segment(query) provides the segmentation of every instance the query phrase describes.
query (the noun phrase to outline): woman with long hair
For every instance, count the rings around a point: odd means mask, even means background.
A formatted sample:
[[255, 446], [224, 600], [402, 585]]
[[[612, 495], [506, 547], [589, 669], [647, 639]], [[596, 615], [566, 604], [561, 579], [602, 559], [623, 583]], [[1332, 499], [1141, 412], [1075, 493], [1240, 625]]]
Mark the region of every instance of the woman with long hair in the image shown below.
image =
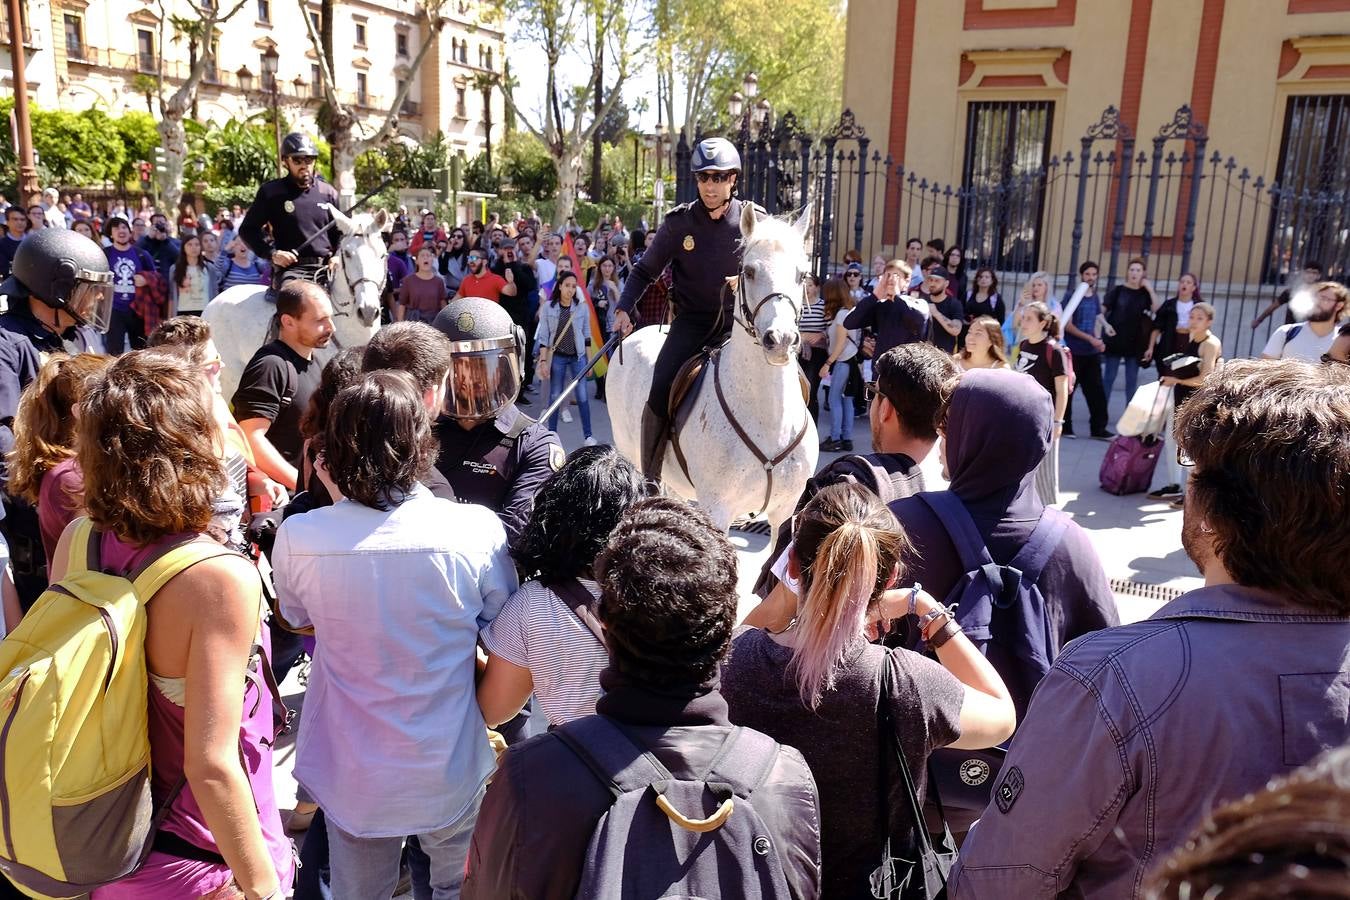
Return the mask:
[[[92, 892], [93, 900], [177, 900], [184, 897], [273, 898], [284, 897], [294, 871], [292, 846], [283, 831], [274, 796], [272, 746], [277, 736], [276, 713], [262, 676], [261, 585], [255, 567], [243, 556], [218, 547], [220, 552], [180, 571], [146, 600], [145, 652], [148, 678], [152, 788], [157, 808], [165, 807], [153, 850], [143, 865], [127, 879]], [[155, 351], [132, 351], [120, 357], [89, 385], [78, 415], [78, 457], [101, 570], [127, 576], [174, 546], [203, 539], [228, 478], [218, 452], [223, 439], [214, 417], [212, 391], [202, 374], [181, 358]], [[65, 576], [76, 530], [73, 524], [62, 536], [51, 567], [53, 582]]]
[[477, 686], [478, 702], [488, 725], [493, 728], [515, 717], [532, 694], [553, 727], [592, 713], [601, 692], [599, 673], [609, 662], [606, 646], [592, 628], [595, 619], [585, 618], [599, 600], [593, 564], [625, 510], [649, 493], [648, 483], [627, 459], [609, 446], [581, 447], [543, 484], [535, 498], [530, 520], [512, 551], [518, 570], [531, 577], [510, 599], [482, 635], [489, 654], [486, 669]]
[[802, 369], [808, 381], [809, 388], [808, 411], [813, 420], [818, 419], [819, 405], [820, 373], [828, 357], [829, 320], [825, 318], [825, 301], [820, 292], [820, 281], [813, 273], [807, 273], [804, 282], [804, 304], [799, 326], [801, 341], [800, 356]]
[[1029, 303], [1038, 302], [1045, 304], [1048, 310], [1058, 316], [1060, 312], [1058, 301], [1052, 297], [1052, 282], [1049, 273], [1041, 270], [1030, 275], [1022, 287], [1016, 304], [1011, 314], [1003, 325], [1005, 340], [1008, 346], [1016, 348], [1022, 339], [1021, 326], [1022, 312]]
[[1039, 495], [1045, 506], [1058, 503], [1058, 452], [1069, 395], [1068, 375], [1063, 351], [1059, 344], [1060, 328], [1058, 317], [1042, 301], [1032, 301], [1023, 306], [1020, 328], [1024, 338], [1019, 346], [1016, 364], [1017, 371], [1027, 373], [1050, 394], [1054, 404], [1054, 428], [1048, 451], [1037, 469], [1035, 483]]
[[445, 252], [440, 254], [438, 263], [439, 271], [445, 282], [448, 296], [453, 297], [458, 293], [460, 283], [468, 272], [468, 263], [469, 241], [464, 229], [456, 226], [450, 233]]
[[595, 307], [598, 319], [604, 331], [603, 337], [606, 341], [613, 330], [613, 314], [620, 296], [620, 289], [617, 278], [617, 264], [612, 256], [601, 257], [592, 272], [588, 288], [591, 300]]
[[852, 433], [854, 414], [853, 393], [850, 389], [852, 371], [861, 343], [861, 329], [845, 329], [843, 322], [856, 303], [843, 279], [831, 278], [824, 284], [825, 318], [829, 323], [828, 356], [818, 371], [822, 384], [828, 379], [827, 402], [830, 414], [829, 436], [821, 445], [821, 450], [828, 452], [849, 452], [853, 450]]
[[[854, 482], [825, 487], [797, 516], [788, 572], [801, 583], [797, 614], [781, 633], [747, 627], [738, 632], [720, 675], [730, 720], [801, 750], [816, 780], [821, 812], [822, 900], [869, 896], [868, 877], [881, 860], [888, 838], [895, 857], [907, 856], [914, 843], [913, 825], [904, 813], [898, 774], [889, 776], [889, 740], [899, 745], [922, 799], [929, 753], [945, 745], [970, 750], [995, 746], [1013, 733], [1015, 707], [1000, 677], [942, 606], [918, 587], [903, 587], [904, 559], [914, 549], [892, 514], [875, 494]], [[937, 661], [902, 648], [891, 649], [868, 642], [869, 625], [880, 619], [900, 618], [916, 614], [925, 639], [936, 651]], [[881, 738], [878, 711], [885, 704], [895, 733]]]
[[998, 280], [993, 268], [985, 266], [976, 270], [973, 287], [965, 298], [965, 315], [968, 322], [983, 316], [993, 317], [1001, 326], [1007, 316], [1007, 309], [998, 291]]
[[[578, 289], [578, 279], [574, 272], [558, 271], [549, 302], [541, 308], [535, 343], [537, 363], [536, 373], [539, 378], [550, 383], [550, 404], [560, 396], [563, 387], [578, 375], [587, 360], [587, 348], [590, 344], [589, 329], [589, 313]], [[582, 422], [585, 445], [594, 445], [589, 400], [589, 389], [584, 380], [576, 389], [575, 395]], [[556, 432], [560, 410], [555, 410], [548, 420], [548, 427]]]
[[943, 267], [951, 276], [949, 284], [949, 289], [953, 296], [965, 302], [967, 294], [967, 277], [962, 248], [958, 246], [951, 246], [943, 253]]
[[308, 492], [311, 508], [331, 504], [334, 500], [316, 471], [316, 462], [323, 452], [329, 412], [332, 402], [342, 388], [361, 379], [364, 347], [349, 347], [340, 351], [326, 363], [321, 373], [319, 388], [312, 394], [300, 423], [300, 431], [304, 440], [298, 488]]
[[1008, 363], [1002, 330], [998, 321], [990, 316], [981, 316], [970, 322], [967, 330], [964, 348], [954, 356], [955, 360], [963, 371], [979, 368], [1006, 368]]
[[103, 372], [112, 361], [111, 356], [84, 353], [73, 356], [53, 355], [43, 366], [36, 377], [22, 393], [13, 426], [15, 444], [8, 456], [8, 492], [36, 507], [42, 545], [47, 558], [51, 560], [62, 531], [83, 509], [84, 484], [76, 455], [77, 410], [91, 378]]
[[1156, 358], [1160, 362], [1172, 354], [1180, 352], [1180, 348], [1189, 342], [1189, 325], [1191, 309], [1198, 303], [1204, 302], [1200, 292], [1198, 277], [1187, 271], [1178, 278], [1176, 295], [1161, 304], [1155, 314], [1149, 344], [1140, 361], [1146, 365]]
[[216, 268], [208, 264], [203, 257], [201, 239], [195, 235], [184, 240], [173, 268], [170, 286], [170, 315], [188, 314], [199, 315], [216, 295], [218, 288]]

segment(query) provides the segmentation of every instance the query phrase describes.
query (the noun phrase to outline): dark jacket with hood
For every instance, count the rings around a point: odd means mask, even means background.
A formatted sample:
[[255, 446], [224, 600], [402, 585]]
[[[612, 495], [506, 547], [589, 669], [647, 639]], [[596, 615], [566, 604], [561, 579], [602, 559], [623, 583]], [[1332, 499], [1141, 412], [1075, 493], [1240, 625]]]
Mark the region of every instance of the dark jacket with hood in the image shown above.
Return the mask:
[[[464, 900], [569, 900], [576, 895], [592, 832], [615, 798], [579, 757], [552, 733], [537, 736], [506, 751], [484, 797], [473, 835], [463, 893]], [[676, 778], [697, 778], [707, 771], [731, 729], [725, 700], [713, 683], [669, 692], [624, 682], [610, 667], [600, 674], [605, 693], [596, 704], [597, 713], [612, 718], [638, 745], [649, 749]], [[766, 824], [783, 865], [792, 898], [817, 898], [820, 888], [820, 817], [815, 781], [799, 751], [783, 745], [766, 781], [752, 794], [753, 807]]]
[[[1027, 541], [1045, 509], [1034, 486], [1034, 471], [1049, 448], [1053, 415], [1051, 397], [1027, 375], [1009, 370], [979, 369], [964, 374], [949, 403], [945, 437], [949, 490], [964, 504], [995, 563], [1010, 564]], [[1085, 531], [1072, 521], [1036, 583], [1046, 601], [1051, 630], [1058, 647], [1081, 635], [1120, 623], [1116, 604], [1098, 557]], [[944, 599], [965, 573], [957, 549], [943, 524], [921, 498], [911, 497], [896, 501], [890, 507], [914, 544], [915, 553], [908, 563], [907, 579], [920, 583], [934, 597]]]

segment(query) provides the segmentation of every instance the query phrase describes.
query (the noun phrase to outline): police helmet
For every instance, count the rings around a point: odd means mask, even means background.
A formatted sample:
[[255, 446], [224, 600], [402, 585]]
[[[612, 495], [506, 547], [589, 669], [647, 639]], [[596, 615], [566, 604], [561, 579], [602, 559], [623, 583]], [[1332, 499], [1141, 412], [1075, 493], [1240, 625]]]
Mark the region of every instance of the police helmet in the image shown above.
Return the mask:
[[11, 309], [17, 302], [34, 296], [49, 307], [66, 312], [79, 324], [89, 326], [100, 332], [107, 332], [113, 301], [113, 276], [103, 249], [81, 233], [66, 229], [43, 229], [25, 237], [15, 252], [10, 276], [0, 287], [0, 295], [6, 296]]
[[294, 156], [318, 158], [318, 151], [311, 139], [305, 133], [293, 132], [286, 135], [282, 142], [282, 158], [288, 158]]
[[483, 298], [466, 297], [452, 301], [438, 313], [432, 324], [450, 340], [453, 363], [447, 386], [444, 413], [452, 418], [481, 419], [494, 417], [516, 400], [521, 384], [521, 362], [525, 347], [524, 333], [499, 304]]
[[691, 157], [691, 173], [707, 171], [741, 171], [741, 162], [739, 154], [735, 146], [725, 138], [715, 137], [702, 140], [695, 147]]

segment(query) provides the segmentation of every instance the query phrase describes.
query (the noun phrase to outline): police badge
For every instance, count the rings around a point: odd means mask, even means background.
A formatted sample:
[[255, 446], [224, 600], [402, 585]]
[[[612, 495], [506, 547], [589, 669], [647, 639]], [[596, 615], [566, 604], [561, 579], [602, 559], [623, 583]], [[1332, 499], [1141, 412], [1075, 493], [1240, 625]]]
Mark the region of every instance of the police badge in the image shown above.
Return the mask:
[[295, 205], [293, 201], [287, 200], [284, 204], [284, 210], [288, 213], [295, 213]]
[[692, 235], [685, 235], [683, 242], [683, 249], [686, 251], [693, 251], [695, 247], [695, 242]]

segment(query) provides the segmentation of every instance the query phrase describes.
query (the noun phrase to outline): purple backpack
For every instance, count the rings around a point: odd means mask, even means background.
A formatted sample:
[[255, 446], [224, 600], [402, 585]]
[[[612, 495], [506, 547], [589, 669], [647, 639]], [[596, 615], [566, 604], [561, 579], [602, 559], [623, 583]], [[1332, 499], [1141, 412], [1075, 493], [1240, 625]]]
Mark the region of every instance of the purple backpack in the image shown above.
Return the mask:
[[790, 897], [781, 855], [791, 848], [781, 848], [753, 806], [753, 792], [766, 780], [778, 759], [780, 745], [762, 733], [741, 727], [732, 728], [705, 774], [695, 779], [681, 779], [672, 774], [653, 754], [638, 745], [617, 724], [600, 714], [568, 722], [552, 732], [580, 758], [614, 797], [614, 802], [599, 821], [588, 843], [577, 898], [673, 898], [732, 897], [753, 900]]

